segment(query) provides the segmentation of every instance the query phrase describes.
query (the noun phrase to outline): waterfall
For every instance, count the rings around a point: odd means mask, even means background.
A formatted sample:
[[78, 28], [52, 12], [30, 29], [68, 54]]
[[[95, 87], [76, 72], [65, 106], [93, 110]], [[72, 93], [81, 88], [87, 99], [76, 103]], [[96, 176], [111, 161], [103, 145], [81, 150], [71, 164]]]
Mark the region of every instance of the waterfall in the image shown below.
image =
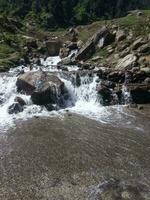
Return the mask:
[[130, 92], [128, 90], [127, 86], [124, 84], [122, 87], [122, 103], [126, 105], [132, 102], [132, 100]]

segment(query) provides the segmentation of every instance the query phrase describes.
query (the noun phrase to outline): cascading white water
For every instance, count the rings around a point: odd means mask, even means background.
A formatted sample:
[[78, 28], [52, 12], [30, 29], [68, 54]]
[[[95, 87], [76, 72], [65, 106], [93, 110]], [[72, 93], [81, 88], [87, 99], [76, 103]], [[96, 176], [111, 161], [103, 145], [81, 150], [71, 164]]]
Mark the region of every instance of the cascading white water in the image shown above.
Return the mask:
[[[17, 73], [22, 69], [22, 65], [16, 69], [10, 70], [10, 72], [0, 76], [0, 86], [1, 84], [0, 93], [0, 128], [7, 129], [7, 126], [14, 124], [14, 119], [27, 119], [36, 116], [63, 116], [64, 112], [68, 110], [71, 112], [84, 115], [84, 116], [98, 120], [102, 122], [107, 122], [112, 120], [112, 113], [108, 107], [103, 107], [100, 103], [98, 95], [96, 90], [97, 84], [97, 79], [96, 75], [86, 75], [80, 76], [80, 83], [78, 86], [71, 81], [61, 75], [61, 70], [58, 76], [64, 82], [69, 94], [69, 98], [66, 102], [66, 108], [61, 110], [57, 111], [48, 112], [45, 107], [34, 105], [31, 100], [30, 96], [28, 96], [17, 93], [16, 87]], [[8, 109], [10, 105], [14, 103], [15, 96], [18, 96], [25, 100], [27, 105], [22, 113], [14, 114], [12, 115], [8, 114]], [[43, 61], [44, 67], [43, 69], [50, 72], [59, 71], [56, 67], [56, 64], [60, 61], [59, 57], [52, 57], [54, 58], [49, 58], [45, 61]], [[116, 118], [120, 118], [120, 115], [115, 110], [116, 114]], [[40, 69], [36, 65], [33, 69], [33, 71]], [[77, 66], [71, 68], [73, 69], [71, 70], [76, 71]], [[26, 66], [24, 71], [30, 71]], [[120, 108], [119, 113], [122, 112]]]
[[[9, 106], [13, 104], [16, 96], [23, 98], [27, 105], [31, 105], [32, 103], [30, 99], [30, 96], [19, 94], [17, 92], [16, 87], [16, 83], [17, 77], [15, 76], [9, 76], [9, 74], [5, 75], [0, 76], [0, 86], [1, 84], [0, 93], [1, 102], [0, 107], [0, 126], [7, 129], [7, 125], [8, 126], [13, 124], [13, 119], [16, 117], [13, 115], [9, 115], [8, 110]], [[17, 115], [16, 116], [17, 118]]]
[[70, 95], [70, 98], [67, 104], [71, 106], [71, 111], [86, 114], [90, 113], [88, 114], [94, 113], [98, 111], [98, 108], [102, 108], [102, 107], [99, 102], [98, 99], [99, 98], [96, 90], [97, 84], [96, 80], [97, 78], [94, 74], [94, 77], [90, 77], [88, 75], [84, 76], [81, 76], [80, 79], [80, 86], [75, 86], [77, 85], [72, 84], [72, 82], [64, 79], [62, 79], [65, 84]]

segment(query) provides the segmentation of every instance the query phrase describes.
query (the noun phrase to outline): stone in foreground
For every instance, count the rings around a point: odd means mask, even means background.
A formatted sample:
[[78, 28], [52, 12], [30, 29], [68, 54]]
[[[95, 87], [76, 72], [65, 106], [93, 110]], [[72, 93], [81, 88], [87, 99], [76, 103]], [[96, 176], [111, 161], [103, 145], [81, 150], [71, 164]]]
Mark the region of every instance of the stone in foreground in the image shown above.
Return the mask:
[[64, 92], [64, 83], [56, 76], [48, 74], [45, 72], [41, 71], [38, 71], [34, 72], [28, 72], [24, 74], [19, 76], [16, 84], [18, 92], [21, 92], [31, 96], [32, 102], [38, 105], [40, 105], [55, 104], [60, 105], [62, 101]]

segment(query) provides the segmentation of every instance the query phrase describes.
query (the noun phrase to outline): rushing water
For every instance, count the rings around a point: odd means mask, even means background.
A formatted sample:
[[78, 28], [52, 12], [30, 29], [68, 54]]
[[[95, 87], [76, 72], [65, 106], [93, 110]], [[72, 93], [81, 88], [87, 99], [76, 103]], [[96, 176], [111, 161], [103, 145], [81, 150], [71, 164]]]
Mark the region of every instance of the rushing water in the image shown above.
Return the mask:
[[[42, 60], [43, 70], [55, 73], [57, 72], [60, 79], [64, 82], [67, 89], [69, 93], [69, 100], [67, 100], [66, 105], [67, 108], [62, 110], [50, 112], [46, 111], [46, 109], [37, 105], [33, 105], [29, 95], [28, 96], [17, 93], [16, 86], [17, 75], [22, 68], [22, 66], [11, 70], [9, 73], [1, 74], [0, 77], [0, 86], [1, 84], [0, 93], [1, 102], [0, 109], [0, 129], [5, 130], [9, 129], [9, 127], [14, 125], [15, 120], [20, 119], [27, 120], [25, 119], [31, 118], [35, 116], [50, 116], [59, 115], [63, 116], [66, 110], [75, 113], [100, 121], [104, 123], [109, 123], [109, 122], [121, 120], [121, 115], [126, 115], [123, 110], [122, 106], [107, 107], [103, 107], [100, 103], [99, 97], [98, 97], [96, 89], [97, 84], [96, 80], [97, 80], [96, 74], [91, 76], [85, 75], [80, 77], [80, 82], [81, 82], [80, 86], [76, 86], [71, 80], [69, 80], [63, 76], [61, 76], [61, 72], [56, 68], [56, 64], [60, 61], [60, 57], [51, 57], [46, 60]], [[16, 96], [23, 98], [27, 104], [27, 105], [23, 112], [18, 114], [10, 115], [8, 113], [8, 107], [13, 103]], [[128, 92], [123, 89], [123, 93], [127, 102], [129, 96]], [[76, 71], [78, 67], [74, 66], [70, 66], [69, 69], [71, 71]], [[39, 66], [34, 66], [33, 71], [39, 70]], [[23, 68], [26, 73], [29, 69], [26, 67]], [[116, 117], [112, 117], [113, 114]]]
[[[96, 92], [97, 78], [95, 75], [89, 76], [81, 76], [80, 86], [75, 86], [71, 80], [62, 75], [62, 73], [56, 69], [56, 64], [60, 61], [59, 56], [55, 58], [48, 58], [46, 61], [42, 60], [43, 70], [49, 71], [53, 73], [57, 71], [58, 75], [64, 83], [69, 93], [69, 98], [66, 103], [66, 108], [58, 111], [49, 112], [44, 108], [33, 104], [29, 96], [16, 93], [16, 85], [17, 75], [22, 66], [0, 75], [0, 168], [0, 200], [18, 200], [22, 199], [29, 200], [39, 199], [46, 200], [121, 200], [150, 200], [150, 163], [149, 159], [150, 153], [150, 119], [149, 115], [150, 109], [148, 105], [143, 111], [135, 109], [128, 110], [126, 106], [118, 106], [103, 107], [100, 103], [99, 97]], [[13, 103], [16, 96], [20, 96], [26, 101], [27, 105], [22, 113], [10, 115], [8, 113], [8, 107]], [[127, 102], [130, 97], [129, 93], [123, 87], [124, 98]], [[76, 71], [77, 67], [70, 66], [69, 71]], [[38, 70], [38, 66], [34, 66], [33, 70]], [[25, 71], [30, 70], [25, 67]]]

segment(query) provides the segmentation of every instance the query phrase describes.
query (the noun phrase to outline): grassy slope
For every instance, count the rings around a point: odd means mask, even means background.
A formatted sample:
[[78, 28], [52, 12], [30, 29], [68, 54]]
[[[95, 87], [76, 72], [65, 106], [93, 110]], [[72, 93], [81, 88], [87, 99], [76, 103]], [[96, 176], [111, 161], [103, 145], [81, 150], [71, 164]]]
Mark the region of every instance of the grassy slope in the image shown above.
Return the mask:
[[[5, 29], [5, 27], [1, 27], [1, 23], [0, 25], [0, 29], [3, 28], [2, 30], [3, 34], [0, 34], [0, 41], [4, 40], [5, 41], [0, 43], [0, 71], [4, 71], [8, 69], [11, 66], [15, 66], [17, 62], [21, 57], [23, 53], [23, 51], [22, 47], [26, 40], [22, 38], [22, 35], [26, 35], [31, 36], [38, 39], [42, 41], [45, 36], [49, 37], [50, 38], [54, 36], [56, 36], [60, 37], [63, 41], [68, 40], [70, 39], [67, 33], [67, 30], [61, 29], [58, 30], [53, 32], [46, 32], [41, 29], [36, 30], [36, 28], [32, 29], [32, 27], [27, 29], [20, 29], [14, 33], [9, 31], [9, 29]], [[78, 26], [77, 29], [79, 33], [79, 40], [81, 40], [85, 42], [98, 30], [103, 26], [106, 25], [110, 28], [113, 24], [118, 25], [119, 25], [120, 29], [132, 30], [133, 33], [135, 37], [141, 35], [146, 35], [150, 34], [150, 10], [144, 10], [142, 16], [138, 16], [134, 14], [133, 15], [129, 15], [125, 17], [112, 20], [102, 21], [98, 21], [88, 25], [82, 26]], [[107, 52], [105, 48], [100, 51], [102, 52], [97, 51], [95, 55], [99, 55], [100, 54], [103, 58], [107, 57]]]
[[101, 27], [105, 25], [106, 25], [109, 27], [113, 25], [114, 24], [119, 26], [121, 30], [122, 29], [131, 29], [133, 33], [135, 36], [142, 35], [146, 35], [150, 33], [150, 10], [147, 10], [143, 11], [143, 16], [137, 16], [133, 14], [134, 15], [128, 15], [125, 17], [112, 20], [102, 21], [95, 22], [91, 24], [86, 26], [82, 26], [78, 27], [79, 33], [79, 38], [83, 41], [85, 41], [97, 31]]

